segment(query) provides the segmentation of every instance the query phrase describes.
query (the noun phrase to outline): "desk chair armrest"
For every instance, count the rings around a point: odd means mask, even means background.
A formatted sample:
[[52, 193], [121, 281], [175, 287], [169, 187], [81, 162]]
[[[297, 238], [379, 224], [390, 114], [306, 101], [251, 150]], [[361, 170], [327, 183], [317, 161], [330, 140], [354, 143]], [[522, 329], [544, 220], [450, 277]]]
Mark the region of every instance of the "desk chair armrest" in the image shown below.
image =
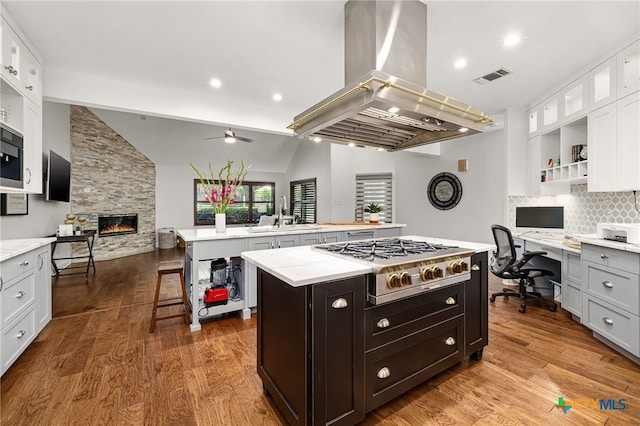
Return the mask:
[[522, 258], [514, 265], [514, 270], [518, 270], [523, 266], [527, 264], [531, 259], [537, 256], [543, 256], [547, 254], [547, 252], [543, 251], [528, 251], [524, 253]]

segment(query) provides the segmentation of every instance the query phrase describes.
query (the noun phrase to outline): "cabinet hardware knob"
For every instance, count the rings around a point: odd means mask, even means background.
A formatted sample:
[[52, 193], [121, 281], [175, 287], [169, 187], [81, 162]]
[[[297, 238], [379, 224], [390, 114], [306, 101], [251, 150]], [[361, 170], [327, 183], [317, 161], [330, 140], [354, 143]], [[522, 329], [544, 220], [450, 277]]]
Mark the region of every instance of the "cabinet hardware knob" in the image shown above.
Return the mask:
[[447, 346], [452, 346], [456, 344], [456, 340], [452, 337], [448, 337], [445, 342]]
[[10, 66], [5, 66], [5, 70], [6, 68], [9, 72], [11, 74], [15, 76], [17, 76], [18, 72], [12, 65], [8, 65]]
[[452, 297], [448, 297], [445, 301], [445, 304], [449, 305], [453, 305], [456, 304], [456, 299]]
[[335, 309], [339, 309], [344, 308], [348, 306], [348, 302], [343, 298], [339, 298], [339, 299], [334, 300], [331, 306], [331, 307]]
[[19, 339], [26, 335], [26, 331], [24, 330], [20, 330], [16, 336]]
[[31, 169], [27, 167], [27, 168], [24, 169], [28, 172], [28, 178], [26, 180], [26, 184], [29, 184], [31, 181], [32, 174], [30, 170]]
[[27, 266], [29, 265], [29, 261], [27, 260], [23, 261], [21, 264], [20, 262], [20, 266]]
[[471, 268], [472, 271], [479, 271], [480, 269], [480, 268], [477, 264], [473, 264]]
[[27, 86], [26, 85], [26, 89], [30, 91], [33, 91], [33, 86], [31, 85]]
[[607, 281], [603, 281], [602, 284], [605, 288], [609, 288], [609, 289], [613, 288], [613, 284], [611, 282]]
[[390, 326], [390, 323], [388, 319], [386, 318], [381, 318], [377, 323], [377, 327], [383, 329], [381, 328], [386, 328]]
[[18, 297], [18, 299], [23, 297], [26, 293], [23, 291], [19, 291], [16, 296], [17, 299]]
[[613, 325], [614, 321], [610, 318], [608, 317], [604, 317], [603, 320], [604, 323], [608, 325]]
[[390, 372], [389, 368], [385, 367], [384, 367], [377, 372], [377, 377], [380, 379], [384, 379], [389, 377], [390, 376]]
[[607, 259], [608, 257], [607, 255], [603, 254], [600, 255], [601, 259]]

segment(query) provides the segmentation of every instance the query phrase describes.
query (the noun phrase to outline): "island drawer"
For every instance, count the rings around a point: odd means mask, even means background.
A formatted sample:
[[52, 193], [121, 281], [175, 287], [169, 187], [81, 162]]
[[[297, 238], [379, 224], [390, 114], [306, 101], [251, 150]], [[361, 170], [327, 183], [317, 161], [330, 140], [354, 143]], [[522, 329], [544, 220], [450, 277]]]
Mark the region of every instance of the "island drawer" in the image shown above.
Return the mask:
[[385, 403], [462, 360], [464, 356], [464, 316], [460, 315], [436, 326], [408, 336], [395, 342], [365, 354], [365, 413]]
[[633, 314], [640, 315], [640, 276], [618, 269], [609, 268], [585, 261], [583, 264], [583, 290], [592, 295], [621, 308]]
[[4, 282], [0, 298], [1, 314], [1, 326], [4, 327], [20, 315], [25, 308], [27, 306], [35, 300], [35, 271], [31, 271], [16, 278], [8, 282]]
[[16, 256], [1, 263], [1, 274], [4, 285], [9, 281], [21, 274], [36, 267], [37, 261], [37, 254], [33, 249], [32, 251]]
[[640, 356], [640, 341], [638, 338], [640, 331], [640, 317], [629, 313], [597, 298], [587, 294], [583, 294], [583, 324], [617, 345], [636, 356]]
[[34, 339], [36, 335], [36, 321], [35, 308], [32, 307], [17, 320], [14, 324], [7, 327], [2, 331], [1, 340], [1, 351], [0, 355], [1, 367], [1, 375], [6, 371]]
[[606, 247], [583, 243], [581, 246], [581, 255], [583, 260], [592, 262], [598, 265], [619, 269], [636, 274], [640, 274], [640, 254]]
[[408, 335], [443, 322], [464, 312], [464, 283], [459, 283], [411, 297], [371, 307], [365, 310], [365, 350], [371, 350], [377, 347], [391, 343]]

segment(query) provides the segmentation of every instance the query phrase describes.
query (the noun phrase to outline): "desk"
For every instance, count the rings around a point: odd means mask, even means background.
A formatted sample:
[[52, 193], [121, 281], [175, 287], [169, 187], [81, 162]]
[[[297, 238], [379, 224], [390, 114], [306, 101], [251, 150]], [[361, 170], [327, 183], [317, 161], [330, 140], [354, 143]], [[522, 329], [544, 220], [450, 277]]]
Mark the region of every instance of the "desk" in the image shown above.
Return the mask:
[[[66, 236], [58, 236], [52, 244], [52, 265], [55, 271], [55, 277], [66, 275], [85, 274], [85, 279], [87, 279], [90, 267], [92, 266], [95, 274], [95, 265], [92, 252], [93, 245], [96, 232], [95, 230], [84, 230], [82, 235]], [[55, 251], [58, 243], [73, 243], [75, 242], [86, 242], [88, 249], [88, 255], [55, 258]], [[84, 266], [71, 266], [66, 269], [85, 268], [85, 272], [73, 272], [61, 274], [59, 268], [57, 267], [56, 260], [68, 260], [71, 259], [87, 259], [86, 267]]]

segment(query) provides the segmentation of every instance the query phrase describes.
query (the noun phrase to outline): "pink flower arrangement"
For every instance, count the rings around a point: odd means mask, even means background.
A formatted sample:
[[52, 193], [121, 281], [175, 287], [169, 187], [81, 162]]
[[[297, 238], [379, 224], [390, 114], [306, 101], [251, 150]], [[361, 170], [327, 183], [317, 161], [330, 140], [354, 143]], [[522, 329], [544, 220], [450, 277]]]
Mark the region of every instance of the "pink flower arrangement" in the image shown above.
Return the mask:
[[234, 204], [238, 196], [237, 192], [251, 166], [246, 167], [242, 161], [239, 167], [233, 173], [232, 169], [233, 161], [228, 160], [226, 165], [222, 168], [218, 174], [218, 180], [215, 179], [211, 164], [209, 162], [209, 176], [199, 170], [191, 162], [190, 165], [197, 174], [204, 189], [205, 195], [205, 200], [211, 204], [216, 214], [224, 213], [228, 210], [229, 206]]

